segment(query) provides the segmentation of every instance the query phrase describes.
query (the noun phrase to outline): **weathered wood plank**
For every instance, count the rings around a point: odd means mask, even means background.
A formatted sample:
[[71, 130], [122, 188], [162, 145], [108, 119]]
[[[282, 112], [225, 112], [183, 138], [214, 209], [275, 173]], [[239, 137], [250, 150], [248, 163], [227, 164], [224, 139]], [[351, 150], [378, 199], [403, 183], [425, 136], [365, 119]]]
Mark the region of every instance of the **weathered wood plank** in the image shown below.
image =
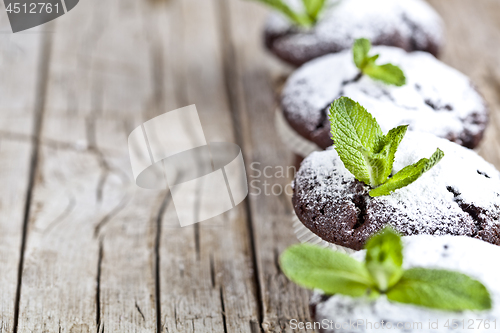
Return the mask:
[[[263, 51], [260, 31], [265, 11], [255, 3], [225, 0], [198, 1], [190, 0], [148, 1], [112, 0], [105, 2], [87, 0], [79, 4], [78, 11], [55, 21], [46, 103], [38, 107], [44, 112], [37, 171], [28, 229], [20, 304], [19, 332], [39, 331], [84, 332], [90, 331], [151, 332], [157, 329], [170, 332], [201, 331], [256, 332], [261, 322], [264, 331], [290, 331], [289, 320], [309, 321], [307, 292], [287, 281], [279, 269], [276, 259], [286, 246], [296, 241], [290, 222], [292, 207], [286, 194], [273, 195], [289, 183], [285, 167], [293, 161], [274, 131], [275, 82], [290, 71]], [[192, 103], [197, 104], [207, 141], [237, 141], [242, 147], [252, 188], [248, 206], [243, 205], [207, 222], [184, 228], [179, 227], [171, 198], [167, 191], [149, 191], [136, 188], [131, 179], [127, 148], [127, 135], [135, 126], [159, 114]], [[34, 91], [34, 76], [18, 75], [17, 68], [28, 63], [35, 73], [39, 36], [18, 34], [21, 53], [27, 59], [14, 57], [0, 65], [3, 76], [22, 81], [6, 85], [7, 97], [0, 99], [0, 157], [10, 161], [2, 166], [0, 178], [8, 190], [0, 191], [1, 265], [13, 268], [1, 278], [2, 329], [12, 331], [17, 266], [19, 255], [24, 197], [28, 182], [35, 96], [25, 98], [21, 86]], [[500, 167], [499, 121], [495, 111], [500, 107], [498, 2], [491, 0], [459, 0], [455, 2], [431, 0], [447, 21], [449, 42], [442, 59], [472, 76], [492, 106], [492, 123], [480, 151], [486, 158]], [[269, 193], [257, 195], [256, 188]]]
[[0, 63], [0, 124], [0, 183], [2, 187], [0, 193], [0, 266], [2, 270], [0, 277], [0, 332], [13, 332], [15, 324], [18, 284], [18, 272], [22, 243], [23, 228], [30, 185], [31, 161], [35, 145], [34, 134], [34, 123], [37, 111], [36, 104], [38, 98], [40, 73], [42, 40], [44, 36], [40, 29], [27, 33], [12, 34], [6, 12], [1, 10], [0, 17], [0, 48], [2, 56]]
[[[153, 331], [157, 328], [155, 265], [160, 262], [159, 280], [162, 314], [161, 324], [171, 331], [188, 327], [198, 331], [249, 331], [258, 322], [250, 246], [244, 207], [240, 207], [214, 220], [209, 224], [179, 229], [175, 216], [163, 219], [165, 226], [156, 222], [166, 207], [166, 216], [175, 213], [166, 192], [139, 190], [131, 183], [126, 139], [129, 132], [142, 122], [166, 111], [197, 102], [207, 139], [211, 141], [232, 141], [231, 122], [222, 86], [214, 6], [210, 2], [200, 7], [195, 2], [171, 1], [164, 3], [117, 1], [102, 3], [88, 1], [79, 5], [79, 17], [57, 21], [54, 37], [42, 135], [43, 140], [55, 143], [41, 148], [26, 250], [19, 331], [139, 331]], [[161, 248], [155, 249], [157, 226], [162, 226]], [[192, 13], [197, 13], [199, 19], [191, 20]], [[78, 34], [69, 26], [79, 26]]]
[[[258, 330], [258, 303], [252, 266], [252, 253], [244, 203], [228, 212], [193, 226], [179, 228], [174, 207], [169, 200], [162, 222], [160, 245], [160, 268], [162, 324], [164, 332], [250, 332]], [[169, 43], [164, 43], [165, 67], [168, 73], [177, 74], [174, 80], [166, 79], [177, 87], [174, 103], [166, 101], [167, 109], [196, 103], [207, 142], [235, 142], [225, 88], [222, 66], [221, 42], [218, 28], [217, 1], [182, 0], [169, 2], [168, 7], [171, 14], [169, 18]]]
[[154, 100], [155, 69], [153, 43], [148, 34], [149, 20], [145, 12], [151, 5], [148, 1], [82, 1], [75, 12], [55, 21], [55, 27], [41, 140], [59, 143], [41, 147], [26, 248], [19, 321], [19, 332], [45, 331], [50, 332], [87, 332], [91, 331], [128, 332], [151, 332], [156, 330], [155, 252], [156, 220], [165, 192], [138, 189], [132, 182], [127, 148], [127, 136], [133, 128], [160, 111], [151, 107]]
[[298, 241], [293, 233], [291, 223], [292, 209], [290, 197], [285, 191], [291, 192], [289, 185], [293, 172], [286, 173], [293, 157], [284, 147], [274, 128], [274, 111], [276, 107], [274, 87], [281, 77], [289, 73], [290, 69], [280, 64], [263, 50], [261, 30], [266, 12], [258, 4], [244, 1], [222, 1], [226, 24], [223, 34], [227, 43], [225, 51], [225, 69], [228, 82], [228, 90], [231, 97], [233, 110], [236, 114], [236, 125], [242, 139], [251, 187], [250, 206], [254, 242], [257, 255], [258, 278], [262, 305], [262, 327], [265, 332], [291, 331], [289, 324], [290, 319], [305, 321], [310, 320], [308, 308], [309, 293], [289, 282], [279, 269], [278, 256], [289, 245]]

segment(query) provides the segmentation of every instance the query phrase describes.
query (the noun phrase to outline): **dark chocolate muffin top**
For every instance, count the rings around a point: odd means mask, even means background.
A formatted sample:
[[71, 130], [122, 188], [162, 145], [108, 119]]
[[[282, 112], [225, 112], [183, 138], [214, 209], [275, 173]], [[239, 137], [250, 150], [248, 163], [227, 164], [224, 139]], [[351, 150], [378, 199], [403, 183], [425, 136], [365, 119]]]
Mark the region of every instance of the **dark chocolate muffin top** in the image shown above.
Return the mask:
[[[350, 48], [356, 38], [367, 38], [375, 45], [384, 45], [400, 47], [408, 51], [425, 51], [437, 55], [443, 43], [443, 27], [441, 19], [437, 14], [425, 1], [419, 0], [328, 0], [327, 6], [316, 25], [309, 30], [299, 28], [291, 24], [285, 17], [278, 13], [273, 13], [269, 18], [265, 27], [265, 42], [268, 49], [283, 60], [294, 65], [298, 66], [308, 61], [329, 53], [335, 53]], [[287, 0], [291, 7], [299, 12], [303, 10], [301, 1]]]
[[473, 151], [427, 133], [408, 132], [401, 143], [396, 155], [393, 169], [394, 173], [424, 157], [429, 157], [438, 147], [446, 154], [440, 162], [414, 182], [386, 196], [372, 197], [368, 195], [369, 187], [355, 179], [353, 175], [345, 168], [336, 151], [332, 148], [325, 151], [311, 153], [302, 163], [293, 183], [293, 205], [298, 218], [307, 228], [326, 241], [357, 250], [361, 249], [367, 238], [388, 223], [405, 236], [422, 234], [439, 235], [461, 235], [478, 238], [500, 246], [500, 174], [492, 165], [485, 161]]
[[359, 70], [355, 67], [350, 50], [316, 59], [302, 66], [289, 77], [282, 92], [281, 107], [288, 122], [300, 135], [324, 149], [332, 144], [330, 137], [330, 126], [327, 114], [329, 105], [340, 96], [347, 96], [360, 103], [376, 118], [382, 129], [386, 131], [398, 125], [409, 124], [409, 130], [428, 132], [440, 137], [446, 138], [469, 148], [474, 148], [480, 142], [488, 120], [488, 110], [484, 100], [474, 87], [468, 77], [441, 62], [428, 53], [420, 52], [408, 53], [395, 47], [380, 46], [372, 48], [371, 54], [380, 54], [379, 63], [392, 63], [399, 66], [405, 72], [406, 84], [400, 87], [388, 85], [367, 76], [359, 76]]

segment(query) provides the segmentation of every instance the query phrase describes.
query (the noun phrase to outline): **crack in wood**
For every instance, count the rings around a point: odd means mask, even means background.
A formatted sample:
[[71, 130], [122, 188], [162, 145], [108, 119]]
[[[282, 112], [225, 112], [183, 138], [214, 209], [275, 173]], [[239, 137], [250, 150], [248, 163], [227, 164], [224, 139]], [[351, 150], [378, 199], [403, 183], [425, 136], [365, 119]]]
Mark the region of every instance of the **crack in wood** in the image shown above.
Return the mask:
[[[230, 30], [230, 15], [227, 0], [218, 0], [219, 32], [222, 41], [223, 77], [226, 95], [231, 112], [230, 112], [236, 140], [236, 142], [240, 147], [244, 147], [245, 137], [242, 125], [244, 122], [244, 107], [240, 95], [238, 91], [239, 83], [237, 75], [238, 71], [235, 49]], [[264, 291], [259, 278], [259, 268], [255, 240], [256, 234], [254, 230], [252, 214], [248, 197], [244, 201], [246, 215], [247, 227], [250, 237], [250, 244], [252, 261], [254, 276], [254, 284], [256, 291], [257, 314], [259, 325], [259, 331], [263, 332], [262, 326], [264, 315], [264, 308], [263, 303], [264, 297], [263, 293]], [[243, 152], [243, 156], [247, 155]]]
[[214, 260], [213, 255], [211, 252], [209, 256], [210, 270], [210, 274], [212, 287], [215, 288], [216, 282], [215, 269], [214, 264]]
[[103, 171], [99, 177], [98, 183], [96, 189], [96, 199], [97, 203], [101, 203], [102, 201], [103, 193], [103, 189], [105, 185], [107, 179], [109, 175], [109, 170], [105, 170], [107, 171]]
[[[200, 261], [200, 228], [199, 223], [195, 223], [193, 229], [194, 233], [195, 251], [197, 261]], [[195, 215], [195, 221], [198, 220], [199, 206], [199, 196], [196, 196], [196, 200]]]
[[220, 290], [220, 294], [221, 308], [222, 318], [224, 330], [225, 333], [228, 333], [226, 318], [225, 307], [223, 291], [223, 287], [221, 285]]
[[156, 233], [154, 249], [155, 281], [155, 299], [157, 328], [157, 332], [162, 332], [161, 313], [161, 309], [160, 270], [160, 257], [161, 235], [162, 230], [161, 225], [163, 219], [163, 215], [170, 201], [170, 192], [167, 192], [160, 206], [156, 219]]
[[[35, 142], [38, 145], [56, 150], [68, 150], [77, 153], [89, 153], [89, 148], [86, 142], [83, 146], [83, 144], [78, 142], [73, 143], [61, 141], [55, 139], [49, 138], [44, 138], [36, 137], [33, 135], [22, 133], [0, 130], [0, 139], [12, 141], [31, 143]], [[107, 148], [103, 150], [101, 149], [102, 153], [117, 155], [121, 154], [121, 152], [117, 150], [113, 150], [112, 148]]]
[[146, 321], [145, 317], [136, 300], [135, 302], [135, 306], [138, 311], [140, 314], [143, 320]]
[[[41, 52], [39, 66], [38, 70], [39, 74], [37, 78], [36, 95], [34, 103], [34, 125], [30, 166], [28, 185], [25, 202], [24, 215], [22, 230], [22, 236], [19, 261], [17, 276], [17, 281], [14, 312], [14, 317], [13, 332], [18, 333], [19, 315], [23, 273], [25, 251], [26, 247], [27, 232], [31, 211], [31, 206], [34, 191], [36, 175], [38, 171], [38, 162], [40, 151], [40, 138], [43, 125], [43, 118], [45, 111], [48, 82], [52, 44], [52, 34], [48, 33], [43, 35], [41, 46]], [[53, 23], [49, 23], [47, 27], [53, 27]]]
[[96, 158], [100, 168], [102, 170], [100, 175], [96, 189], [96, 200], [99, 204], [102, 201], [103, 189], [107, 178], [110, 172], [110, 167], [105, 158], [103, 153], [100, 150], [97, 144], [95, 125], [96, 125], [96, 118], [97, 114], [101, 108], [102, 101], [101, 103], [102, 98], [99, 89], [93, 89], [92, 94], [93, 106], [93, 110], [90, 114], [86, 119], [85, 124], [86, 135], [88, 148], [88, 151], [92, 153]]
[[279, 250], [276, 248], [275, 247], [273, 252], [274, 256], [274, 262], [277, 273], [277, 275], [281, 275], [282, 273], [279, 262]]
[[99, 329], [101, 325], [101, 300], [100, 295], [101, 289], [100, 291], [101, 283], [101, 273], [103, 254], [103, 239], [101, 239], [99, 243], [98, 261], [97, 266], [96, 287], [96, 319], [97, 333], [99, 333]]
[[94, 237], [98, 238], [101, 230], [108, 222], [122, 210], [126, 207], [127, 202], [131, 199], [131, 195], [127, 193], [128, 194], [124, 195], [118, 205], [101, 219], [96, 225], [94, 229]]

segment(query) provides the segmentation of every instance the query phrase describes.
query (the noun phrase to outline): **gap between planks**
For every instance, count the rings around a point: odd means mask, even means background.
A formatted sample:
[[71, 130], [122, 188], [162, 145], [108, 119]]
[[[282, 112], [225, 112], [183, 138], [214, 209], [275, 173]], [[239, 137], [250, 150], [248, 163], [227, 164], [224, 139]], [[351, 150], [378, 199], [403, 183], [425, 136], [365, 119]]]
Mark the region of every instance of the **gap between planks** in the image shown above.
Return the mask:
[[[240, 118], [246, 117], [246, 112], [241, 111], [244, 107], [240, 99], [240, 95], [237, 90], [239, 86], [238, 83], [238, 71], [235, 50], [230, 33], [230, 15], [227, 0], [217, 0], [219, 17], [219, 28], [222, 44], [223, 77], [224, 81], [226, 97], [228, 101], [232, 121], [235, 132], [236, 143], [241, 147], [244, 147], [245, 142], [249, 141], [249, 132], [242, 130], [245, 128], [242, 123], [249, 123]], [[263, 332], [262, 324], [264, 315], [263, 311], [263, 290], [260, 278], [260, 269], [258, 261], [258, 255], [255, 240], [255, 234], [253, 226], [253, 218], [248, 195], [244, 201], [248, 232], [250, 237], [250, 241], [254, 271], [254, 282], [257, 289], [257, 302], [258, 328], [251, 324], [251, 328], [253, 332], [257, 331]], [[244, 153], [248, 162], [250, 156]]]
[[[22, 236], [19, 261], [18, 270], [18, 279], [16, 289], [14, 312], [14, 323], [13, 332], [17, 333], [19, 320], [19, 313], [22, 285], [22, 278], [24, 262], [24, 257], [26, 245], [27, 231], [30, 217], [34, 186], [37, 173], [38, 160], [41, 144], [40, 140], [45, 108], [45, 101], [47, 92], [51, 53], [53, 34], [46, 32], [38, 32], [43, 35], [41, 45], [40, 60], [38, 66], [38, 74], [36, 90], [36, 95], [34, 103], [34, 114], [32, 146], [28, 184], [26, 192], [26, 196], [22, 229]], [[46, 25], [49, 29], [54, 27], [52, 22]]]

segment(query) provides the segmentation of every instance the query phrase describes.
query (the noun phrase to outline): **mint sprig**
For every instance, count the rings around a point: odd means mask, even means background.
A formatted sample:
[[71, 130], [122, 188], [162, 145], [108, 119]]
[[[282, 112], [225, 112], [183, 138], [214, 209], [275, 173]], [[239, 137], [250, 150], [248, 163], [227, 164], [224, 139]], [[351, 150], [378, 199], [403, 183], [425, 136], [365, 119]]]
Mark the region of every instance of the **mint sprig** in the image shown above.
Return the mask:
[[369, 112], [358, 103], [347, 97], [341, 97], [332, 103], [329, 116], [331, 125], [331, 132], [336, 151], [347, 169], [359, 180], [372, 187], [368, 195], [373, 197], [389, 194], [395, 190], [408, 185], [418, 179], [423, 173], [427, 171], [440, 161], [444, 154], [439, 148], [429, 159], [424, 158], [413, 164], [405, 167], [390, 178], [392, 170], [396, 151], [407, 130], [407, 125], [399, 126], [392, 129], [385, 135], [376, 121]]
[[355, 297], [377, 298], [382, 293], [391, 301], [416, 305], [425, 307], [452, 311], [475, 310], [486, 310], [491, 308], [492, 304], [490, 295], [486, 287], [480, 282], [462, 273], [439, 269], [413, 268], [406, 270], [402, 269], [403, 258], [401, 237], [391, 227], [386, 227], [381, 231], [368, 240], [365, 246], [366, 252], [365, 263], [360, 262], [345, 254], [316, 246], [311, 244], [301, 244], [290, 247], [280, 256], [280, 266], [287, 277], [294, 282], [302, 286], [312, 289], [319, 289], [329, 295], [340, 294]]
[[367, 75], [374, 79], [379, 80], [387, 84], [401, 86], [406, 83], [406, 79], [404, 73], [399, 67], [389, 63], [381, 65], [375, 63], [379, 56], [380, 55], [369, 56], [369, 52], [371, 48], [370, 40], [363, 38], [356, 40], [352, 49], [355, 66], [360, 69], [362, 73]]
[[293, 23], [299, 26], [306, 27], [312, 27], [317, 21], [320, 14], [325, 7], [326, 0], [302, 0], [304, 12], [297, 12], [292, 9], [284, 0], [255, 0], [261, 2], [276, 10], [280, 12], [284, 15]]

